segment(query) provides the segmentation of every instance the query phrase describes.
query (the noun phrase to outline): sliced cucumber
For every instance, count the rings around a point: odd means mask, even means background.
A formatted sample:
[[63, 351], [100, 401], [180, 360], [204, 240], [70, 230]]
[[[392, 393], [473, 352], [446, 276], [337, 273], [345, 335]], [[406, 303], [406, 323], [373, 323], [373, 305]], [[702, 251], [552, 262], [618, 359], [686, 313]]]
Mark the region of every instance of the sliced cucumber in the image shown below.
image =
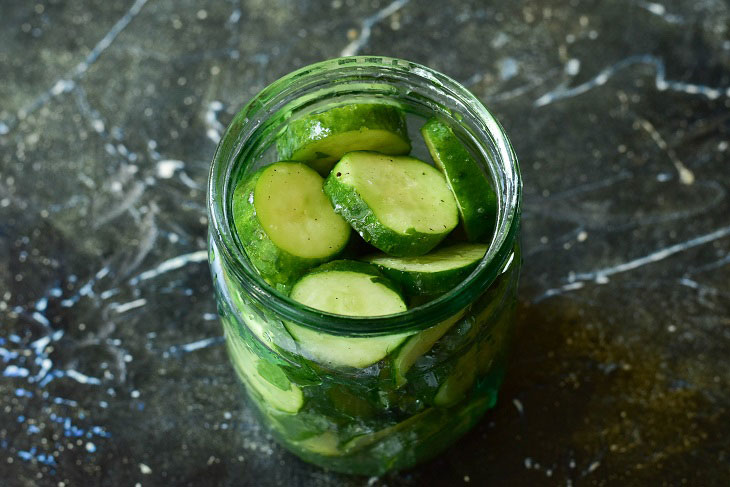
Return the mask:
[[290, 122], [285, 131], [277, 141], [277, 149], [280, 157], [284, 160], [302, 161], [307, 163], [325, 177], [334, 165], [346, 152], [358, 150], [370, 150], [393, 155], [407, 154], [410, 150], [404, 113], [394, 106], [381, 104], [352, 104], [334, 108]]
[[323, 179], [313, 170], [304, 164], [288, 162], [279, 162], [262, 168], [247, 180], [238, 184], [233, 195], [233, 214], [236, 230], [250, 259], [264, 279], [274, 286], [285, 291], [308, 269], [333, 257], [343, 249], [347, 243], [351, 230], [347, 222], [334, 212], [322, 189]]
[[436, 408], [429, 408], [400, 422], [372, 433], [358, 436], [347, 442], [342, 449], [345, 453], [350, 454], [368, 447], [390, 436], [398, 433], [405, 434], [409, 428], [418, 426], [420, 424], [426, 424], [426, 421], [431, 419], [430, 417], [437, 413]]
[[353, 232], [347, 245], [339, 256], [340, 259], [361, 260], [366, 256], [377, 252], [378, 250], [366, 242], [360, 235], [355, 232]]
[[[291, 298], [303, 304], [326, 312], [350, 316], [374, 316], [397, 313], [406, 310], [406, 306], [401, 296], [393, 285], [377, 271], [375, 267], [362, 262], [341, 260], [325, 264], [315, 269], [298, 281], [292, 289]], [[330, 365], [362, 368], [379, 361], [404, 341], [408, 334], [399, 334], [370, 337], [347, 337], [320, 332], [288, 321], [287, 329], [307, 355], [311, 356], [314, 360]]]
[[338, 212], [354, 227], [367, 242], [386, 253], [398, 256], [421, 255], [427, 253], [458, 225], [458, 214], [455, 201], [441, 173], [431, 166], [417, 159], [404, 156], [389, 156], [372, 152], [350, 152], [344, 156], [331, 172], [324, 185], [324, 190]]
[[219, 264], [213, 263], [212, 266], [216, 267], [216, 278], [221, 289], [231, 298], [229, 305], [239, 313], [249, 331], [262, 343], [272, 350], [283, 349], [289, 351], [295, 350], [294, 342], [281, 321], [273, 316], [267, 316], [267, 313], [258, 306], [232, 281], [227, 272], [222, 269]]
[[477, 346], [472, 346], [466, 354], [459, 358], [451, 373], [441, 385], [434, 397], [434, 404], [441, 407], [450, 407], [462, 400], [473, 385], [476, 377], [476, 366]]
[[406, 383], [405, 375], [418, 358], [430, 350], [435, 343], [456, 323], [464, 316], [466, 309], [446, 320], [409, 338], [403, 346], [399, 349], [393, 364], [395, 375], [396, 386], [400, 387]]
[[455, 135], [449, 126], [436, 119], [430, 119], [420, 130], [436, 165], [444, 172], [450, 188], [456, 200], [465, 231], [470, 241], [486, 242], [491, 237], [496, 220], [497, 204], [496, 196], [486, 177], [475, 160]]
[[406, 310], [406, 306], [397, 288], [372, 265], [358, 261], [344, 260], [337, 260], [322, 265], [312, 270], [295, 284], [290, 294], [291, 298], [303, 304], [322, 311], [349, 316], [377, 316], [398, 313]]
[[364, 260], [377, 266], [383, 274], [402, 285], [405, 292], [412, 295], [433, 294], [443, 293], [455, 287], [469, 275], [486, 253], [488, 246], [484, 244], [458, 244], [448, 247], [442, 248], [423, 256], [405, 257], [391, 257], [387, 255], [378, 255], [367, 257]]
[[234, 368], [243, 382], [251, 387], [255, 392], [259, 394], [266, 404], [272, 407], [288, 413], [295, 413], [300, 410], [304, 402], [303, 394], [300, 388], [290, 382], [285, 373], [278, 366], [262, 360], [247, 348], [238, 337], [228, 336], [226, 340], [227, 348]]
[[338, 448], [339, 442], [337, 435], [331, 431], [327, 431], [319, 435], [295, 442], [296, 446], [311, 453], [326, 456], [337, 456], [342, 455], [345, 453]]

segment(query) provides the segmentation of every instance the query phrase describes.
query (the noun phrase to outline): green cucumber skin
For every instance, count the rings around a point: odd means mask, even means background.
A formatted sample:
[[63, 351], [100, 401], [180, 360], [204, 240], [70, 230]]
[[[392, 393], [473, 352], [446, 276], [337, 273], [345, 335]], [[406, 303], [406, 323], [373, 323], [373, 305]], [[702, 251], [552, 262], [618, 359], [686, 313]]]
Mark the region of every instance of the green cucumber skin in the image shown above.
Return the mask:
[[324, 182], [324, 191], [334, 206], [335, 212], [341, 215], [360, 235], [367, 242], [382, 251], [393, 256], [413, 256], [424, 255], [431, 250], [447, 236], [449, 232], [438, 234], [431, 234], [414, 231], [405, 235], [396, 232], [386, 227], [380, 222], [371, 208], [362, 198], [354, 187], [340, 183], [337, 177], [336, 165]]
[[456, 200], [462, 219], [462, 223], [468, 240], [472, 242], [488, 242], [493, 234], [497, 212], [497, 200], [496, 195], [479, 167], [471, 155], [446, 124], [436, 119], [430, 119], [421, 129], [421, 133], [436, 164], [445, 174]]
[[[362, 130], [363, 128], [385, 130], [393, 133], [400, 137], [404, 143], [403, 150], [388, 153], [392, 155], [409, 154], [411, 146], [407, 131], [406, 119], [402, 110], [392, 105], [367, 103], [369, 104], [352, 104], [334, 108], [293, 121], [288, 124], [283, 134], [279, 136], [276, 143], [279, 156], [282, 160], [298, 160], [295, 153], [309, 143], [325, 139], [335, 130], [339, 133]], [[331, 167], [343, 154], [333, 154], [326, 157], [312, 161], [300, 161], [309, 162], [321, 173], [327, 174], [327, 166]]]
[[363, 260], [363, 257], [376, 253], [378, 250], [367, 242], [356, 232], [352, 232], [348, 243], [345, 249], [339, 254], [339, 258], [353, 260]]
[[[234, 192], [232, 206], [236, 231], [253, 265], [267, 282], [281, 292], [288, 293], [292, 286], [306, 271], [328, 259], [314, 259], [295, 256], [284, 250], [277, 247], [268, 236], [257, 217], [254, 202], [254, 189], [263, 171], [269, 166], [265, 166], [252, 175], [243, 185], [239, 183]], [[347, 243], [346, 241], [342, 248], [331, 256], [334, 257], [343, 250]]]
[[465, 353], [455, 363], [451, 372], [441, 383], [433, 398], [434, 405], [440, 407], [449, 407], [453, 406], [464, 399], [471, 390], [476, 380], [477, 376], [476, 357], [479, 344], [475, 344]]
[[335, 271], [346, 272], [353, 272], [371, 275], [375, 277], [383, 277], [377, 267], [369, 263], [355, 260], [342, 259], [330, 261], [310, 270], [307, 274], [310, 275], [325, 272]]
[[465, 279], [473, 270], [478, 265], [478, 261], [471, 265], [460, 268], [431, 273], [402, 271], [377, 264], [373, 264], [388, 278], [392, 281], [401, 285], [405, 293], [410, 296], [427, 295], [439, 294], [448, 291], [453, 288]]

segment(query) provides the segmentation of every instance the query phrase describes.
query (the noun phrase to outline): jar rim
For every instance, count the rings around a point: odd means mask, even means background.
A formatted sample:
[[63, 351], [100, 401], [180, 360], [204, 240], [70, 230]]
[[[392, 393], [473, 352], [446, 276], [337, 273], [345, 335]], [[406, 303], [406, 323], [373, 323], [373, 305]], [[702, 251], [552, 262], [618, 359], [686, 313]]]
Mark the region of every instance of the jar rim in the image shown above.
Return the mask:
[[[283, 318], [315, 330], [338, 335], [357, 336], [372, 336], [415, 331], [427, 328], [451, 316], [469, 305], [483, 293], [510, 263], [518, 236], [522, 186], [519, 165], [512, 146], [502, 126], [474, 95], [454, 79], [425, 66], [400, 59], [382, 56], [353, 56], [332, 59], [312, 64], [294, 71], [271, 83], [248, 102], [236, 115], [221, 138], [212, 162], [208, 181], [207, 202], [209, 225], [209, 237], [220, 255], [210, 257], [224, 259], [231, 272], [233, 281], [257, 302]], [[248, 124], [256, 123], [260, 124], [275, 112], [272, 105], [277, 96], [294, 84], [333, 70], [360, 72], [370, 68], [399, 72], [419, 77], [458, 98], [480, 122], [479, 143], [484, 144], [483, 137], [490, 138], [497, 155], [495, 163], [501, 168], [500, 175], [507, 184], [496, 189], [498, 204], [497, 220], [494, 233], [486, 254], [475, 270], [467, 278], [445, 294], [422, 305], [397, 314], [371, 317], [352, 317], [323, 312], [303, 305], [278, 292], [265, 282], [255, 269], [235, 238], [225, 186], [245, 144], [251, 141], [252, 129], [242, 136], [233, 128], [242, 129]]]

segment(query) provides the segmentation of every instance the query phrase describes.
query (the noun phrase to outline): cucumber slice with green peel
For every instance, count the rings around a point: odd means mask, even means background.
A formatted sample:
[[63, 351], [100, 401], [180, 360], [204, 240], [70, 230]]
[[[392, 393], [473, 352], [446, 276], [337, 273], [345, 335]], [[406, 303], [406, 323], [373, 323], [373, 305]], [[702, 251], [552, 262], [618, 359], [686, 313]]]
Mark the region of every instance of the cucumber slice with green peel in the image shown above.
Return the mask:
[[405, 375], [418, 358], [430, 350], [435, 343], [456, 323], [464, 316], [466, 310], [463, 311], [444, 321], [409, 338], [406, 342], [399, 350], [393, 363], [393, 368], [395, 372], [395, 379], [397, 388], [403, 386], [407, 381]]
[[227, 273], [221, 268], [217, 275], [222, 289], [226, 289], [231, 299], [230, 305], [238, 311], [247, 329], [263, 344], [268, 348], [276, 351], [281, 349], [289, 351], [295, 351], [295, 343], [281, 321], [267, 314], [253, 303], [238, 286], [230, 278]]
[[[375, 267], [362, 262], [341, 260], [325, 264], [313, 270], [294, 285], [290, 297], [296, 301], [322, 311], [349, 316], [376, 316], [401, 312], [407, 309], [402, 297], [393, 284], [381, 275]], [[349, 337], [330, 334], [308, 328], [288, 321], [286, 327], [305, 353], [316, 361], [329, 365], [363, 368], [379, 361], [403, 342], [409, 334], [405, 333], [384, 336], [364, 337]]]
[[465, 398], [467, 393], [471, 388], [475, 382], [477, 369], [476, 365], [477, 353], [477, 347], [473, 345], [468, 352], [458, 359], [451, 373], [441, 385], [434, 397], [434, 405], [441, 407], [448, 407], [452, 406]]
[[405, 116], [401, 109], [391, 105], [366, 103], [345, 105], [289, 122], [285, 131], [277, 140], [277, 149], [281, 159], [305, 162], [325, 177], [332, 167], [345, 153], [357, 150], [367, 150], [396, 155], [407, 154], [411, 147], [407, 132]]
[[484, 244], [459, 244], [448, 247], [442, 248], [423, 256], [405, 257], [393, 257], [386, 255], [377, 255], [364, 258], [364, 260], [377, 266], [383, 274], [402, 285], [407, 294], [415, 295], [443, 293], [455, 287], [469, 275], [486, 253], [488, 246]]
[[348, 337], [329, 334], [314, 330], [292, 323], [286, 323], [287, 328], [298, 342], [305, 353], [317, 362], [330, 366], [364, 368], [381, 360], [400, 345], [409, 335], [408, 333], [362, 338], [364, 337]]
[[327, 431], [319, 435], [295, 442], [296, 446], [311, 453], [326, 456], [338, 456], [346, 454], [339, 447], [339, 440], [336, 434], [331, 431]]
[[379, 316], [406, 311], [406, 305], [397, 288], [372, 265], [357, 261], [339, 260], [330, 262], [312, 270], [293, 286], [290, 297], [296, 301], [321, 311], [348, 316]]
[[236, 230], [249, 258], [265, 280], [284, 292], [308, 269], [337, 255], [347, 244], [351, 230], [348, 224], [334, 212], [322, 190], [323, 178], [305, 164], [288, 162], [278, 162], [263, 168], [252, 175], [249, 179], [238, 184], [233, 194], [233, 216]]
[[458, 225], [458, 213], [456, 204], [443, 176], [438, 170], [420, 160], [405, 156], [390, 156], [372, 152], [350, 152], [342, 157], [325, 181], [324, 190], [334, 207], [367, 242], [390, 255], [401, 256], [423, 255], [432, 249]]
[[433, 300], [438, 298], [441, 294], [437, 294], [435, 295], [412, 295], [409, 297], [408, 304], [409, 309], [421, 306]]
[[241, 380], [259, 394], [266, 404], [272, 407], [288, 413], [295, 413], [300, 410], [304, 403], [304, 399], [301, 389], [290, 382], [285, 373], [277, 366], [259, 358], [237, 339], [228, 337], [226, 341], [228, 351], [233, 365]]
[[491, 238], [496, 220], [497, 208], [497, 198], [486, 177], [477, 163], [448, 125], [436, 119], [430, 119], [421, 129], [422, 135], [437, 167], [443, 171], [457, 203], [465, 232], [469, 240], [473, 242], [486, 242]]

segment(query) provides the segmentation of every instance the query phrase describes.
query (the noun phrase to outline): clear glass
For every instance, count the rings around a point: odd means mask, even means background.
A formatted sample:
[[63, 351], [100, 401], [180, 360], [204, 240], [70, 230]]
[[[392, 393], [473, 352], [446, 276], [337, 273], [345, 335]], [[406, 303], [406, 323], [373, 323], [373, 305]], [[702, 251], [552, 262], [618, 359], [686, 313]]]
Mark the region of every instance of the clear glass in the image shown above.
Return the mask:
[[[368, 475], [406, 468], [438, 454], [471, 428], [495, 402], [502, 381], [513, 322], [520, 265], [519, 234], [521, 183], [517, 160], [502, 127], [471, 93], [449, 77], [408, 61], [383, 57], [350, 57], [321, 62], [293, 72], [264, 89], [237, 114], [224, 134], [212, 162], [208, 192], [210, 263], [229, 354], [253, 408], [281, 444], [305, 460], [336, 471]], [[276, 161], [274, 142], [289, 120], [336, 105], [372, 100], [399, 105], [408, 113], [412, 141], [420, 137], [412, 122], [436, 115], [449, 124], [471, 151], [489, 177], [499, 200], [496, 227], [487, 254], [469, 277], [446, 294], [400, 314], [370, 318], [348, 317], [325, 313], [294, 302], [265, 283], [249, 261], [234, 230], [230, 198], [237, 182], [264, 164]], [[383, 357], [364, 367], [339, 366], [321, 358], [321, 347], [357, 348], [383, 342]], [[293, 328], [310, 332], [293, 335]], [[415, 153], [417, 157], [430, 161], [427, 155]]]

